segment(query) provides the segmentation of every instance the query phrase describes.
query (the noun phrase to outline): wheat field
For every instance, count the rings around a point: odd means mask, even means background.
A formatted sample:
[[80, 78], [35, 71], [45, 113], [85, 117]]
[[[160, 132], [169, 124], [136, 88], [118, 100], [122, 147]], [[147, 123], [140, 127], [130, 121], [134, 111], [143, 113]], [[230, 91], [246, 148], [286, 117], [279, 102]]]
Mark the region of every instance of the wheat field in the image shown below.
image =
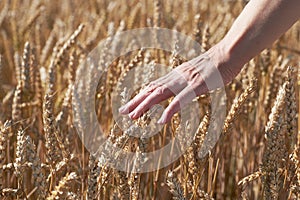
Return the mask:
[[[204, 158], [198, 156], [209, 126], [215, 119], [211, 114], [210, 95], [203, 95], [195, 99], [199, 109], [200, 122], [195, 130], [191, 130], [180, 123], [181, 115], [177, 113], [155, 136], [148, 138], [135, 138], [118, 126], [114, 118], [112, 99], [115, 92], [120, 93], [122, 103], [126, 101], [125, 80], [130, 70], [135, 70], [136, 76], [132, 81], [137, 85], [145, 85], [149, 83], [149, 78], [156, 72], [150, 67], [157, 63], [173, 69], [185, 61], [179, 54], [180, 50], [175, 44], [171, 52], [154, 49], [142, 49], [128, 51], [139, 44], [139, 40], [126, 41], [112, 36], [123, 31], [146, 27], [160, 27], [178, 31], [191, 37], [202, 45], [202, 53], [221, 40], [247, 2], [243, 0], [228, 1], [214, 0], [153, 0], [92, 0], [88, 1], [80, 0], [1, 0], [0, 7], [0, 199], [94, 199], [151, 200], [246, 199], [300, 199], [300, 131], [299, 127], [300, 55], [300, 22], [296, 24], [270, 47], [266, 49], [245, 65], [242, 71], [225, 89], [227, 100], [219, 102], [226, 107], [226, 117], [218, 142]], [[88, 89], [79, 88], [76, 94], [81, 98], [91, 96], [95, 101], [95, 112], [106, 138], [119, 148], [136, 153], [135, 172], [125, 172], [111, 167], [98, 156], [88, 150], [81, 140], [79, 132], [86, 132], [85, 126], [76, 115], [85, 116], [85, 106], [74, 103], [74, 86], [80, 75], [78, 71], [80, 65], [99, 42], [110, 37], [109, 42], [128, 50], [127, 54], [119, 57], [109, 64], [106, 58], [113, 54], [113, 49], [104, 46], [98, 62], [109, 66], [98, 81], [95, 95]], [[143, 158], [144, 152], [150, 152], [160, 148], [176, 134], [179, 130], [183, 130], [188, 134], [195, 134], [193, 141], [181, 157], [169, 165], [151, 172], [138, 173], [138, 169], [147, 164]], [[149, 124], [146, 112], [142, 117], [134, 122], [144, 129]], [[163, 103], [167, 105], [172, 99]], [[140, 66], [151, 66], [144, 69]]]

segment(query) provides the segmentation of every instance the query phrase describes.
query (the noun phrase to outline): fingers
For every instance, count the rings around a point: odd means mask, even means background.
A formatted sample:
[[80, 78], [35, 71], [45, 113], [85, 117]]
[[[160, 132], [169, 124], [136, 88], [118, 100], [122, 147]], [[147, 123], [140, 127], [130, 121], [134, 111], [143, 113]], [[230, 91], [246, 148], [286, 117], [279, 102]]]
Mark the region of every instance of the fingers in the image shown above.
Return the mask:
[[134, 109], [129, 115], [130, 118], [132, 119], [136, 119], [142, 115], [142, 114], [148, 110], [154, 105], [160, 102], [165, 100], [174, 95], [172, 91], [166, 86], [159, 86]]
[[119, 112], [122, 114], [128, 114], [130, 113], [142, 102], [150, 95], [151, 95], [154, 90], [168, 82], [169, 82], [169, 76], [164, 76], [152, 82], [144, 89], [131, 100], [126, 104], [119, 109]]
[[191, 102], [195, 97], [204, 93], [208, 91], [208, 90], [205, 84], [203, 82], [202, 84], [197, 86], [198, 85], [193, 84], [189, 85], [182, 90], [173, 100], [165, 110], [162, 115], [160, 119], [156, 122], [159, 124], [164, 124], [171, 120], [172, 116], [181, 109], [183, 108]]
[[189, 86], [188, 86], [180, 92], [173, 100], [165, 110], [160, 118], [157, 123], [162, 124], [164, 124], [171, 119], [173, 115], [190, 102], [192, 101], [192, 99], [196, 97], [196, 96], [195, 92], [193, 88]]
[[146, 97], [150, 95], [151, 93], [155, 88], [155, 86], [150, 86], [152, 87], [147, 87], [147, 89], [145, 89], [138, 94], [131, 100], [126, 104], [119, 109], [119, 112], [122, 114], [128, 114], [143, 101]]

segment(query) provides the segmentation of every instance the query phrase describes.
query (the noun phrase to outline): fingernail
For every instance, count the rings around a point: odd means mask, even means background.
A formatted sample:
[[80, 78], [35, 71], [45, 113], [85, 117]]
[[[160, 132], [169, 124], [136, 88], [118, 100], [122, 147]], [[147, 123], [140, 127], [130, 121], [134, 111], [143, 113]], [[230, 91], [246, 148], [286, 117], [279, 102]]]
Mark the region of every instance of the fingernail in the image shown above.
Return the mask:
[[164, 116], [162, 116], [157, 122], [157, 124], [165, 124], [166, 122], [166, 120]]
[[128, 115], [132, 120], [136, 115], [136, 113], [131, 113]]
[[123, 106], [119, 108], [119, 113], [124, 114], [126, 114], [126, 111], [125, 113], [126, 109], [125, 108], [127, 107]]

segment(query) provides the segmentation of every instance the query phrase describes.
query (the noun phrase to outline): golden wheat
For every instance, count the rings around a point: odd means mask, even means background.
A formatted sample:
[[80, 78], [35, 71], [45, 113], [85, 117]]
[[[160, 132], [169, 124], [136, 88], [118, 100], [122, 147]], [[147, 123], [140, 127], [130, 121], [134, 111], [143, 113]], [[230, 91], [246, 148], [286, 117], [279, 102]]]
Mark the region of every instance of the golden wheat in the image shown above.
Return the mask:
[[[227, 114], [220, 139], [204, 157], [199, 157], [204, 146], [206, 137], [210, 126], [214, 127], [215, 123], [212, 111], [210, 94], [202, 95], [194, 100], [199, 108], [199, 112], [191, 113], [192, 118], [199, 114], [201, 120], [192, 131], [189, 123], [181, 124], [181, 114], [177, 113], [155, 136], [147, 138], [147, 128], [151, 128], [151, 112], [147, 112], [133, 123], [142, 130], [140, 138], [133, 137], [137, 129], [130, 127], [131, 122], [124, 117], [121, 123], [114, 118], [114, 109], [113, 100], [116, 93], [121, 97], [121, 106], [156, 77], [155, 66], [159, 64], [167, 66], [163, 70], [167, 71], [178, 66], [186, 60], [181, 54], [181, 42], [176, 34], [173, 38], [162, 38], [157, 34], [153, 43], [161, 48], [165, 42], [174, 48], [170, 52], [160, 49], [143, 48], [133, 51], [142, 42], [136, 37], [129, 41], [117, 34], [128, 30], [150, 26], [157, 28], [161, 27], [179, 31], [193, 38], [201, 47], [200, 52], [204, 52], [221, 40], [224, 35], [247, 2], [242, 0], [234, 1], [206, 0], [202, 1], [164, 0], [146, 1], [142, 0], [118, 1], [97, 0], [91, 1], [49, 1], [45, 0], [13, 1], [0, 1], [0, 199], [99, 199], [103, 200], [122, 199], [126, 200], [175, 199], [199, 200], [204, 199], [300, 199], [300, 151], [299, 110], [300, 72], [299, 67], [300, 47], [300, 22], [296, 24], [273, 45], [251, 60], [234, 81], [225, 87], [227, 100], [221, 98], [217, 105], [226, 105]], [[156, 167], [165, 161], [161, 155], [155, 162], [148, 159], [146, 154], [159, 149], [178, 136], [183, 144], [190, 135], [194, 135], [194, 139], [183, 155], [170, 165], [152, 172], [141, 173], [144, 167]], [[90, 114], [86, 111], [85, 106], [90, 104], [88, 96], [95, 100], [95, 112], [99, 123], [109, 144], [103, 145], [102, 152], [89, 152], [79, 134], [90, 131], [83, 119], [89, 118]], [[105, 39], [105, 43], [99, 51], [97, 63], [85, 71], [80, 66], [94, 48]], [[125, 167], [126, 172], [114, 168], [110, 165], [122, 158], [128, 152], [134, 152], [135, 158], [130, 165]], [[91, 87], [93, 74], [102, 67], [106, 67], [98, 81], [94, 92]], [[82, 75], [88, 75], [87, 85], [75, 85]], [[116, 49], [127, 53], [112, 60]], [[135, 92], [126, 85], [129, 79], [137, 87]], [[189, 54], [196, 53], [196, 45], [191, 47]], [[170, 98], [161, 105], [166, 106], [174, 99]], [[96, 136], [90, 140], [97, 145], [98, 138]], [[181, 130], [186, 135], [178, 135]]]

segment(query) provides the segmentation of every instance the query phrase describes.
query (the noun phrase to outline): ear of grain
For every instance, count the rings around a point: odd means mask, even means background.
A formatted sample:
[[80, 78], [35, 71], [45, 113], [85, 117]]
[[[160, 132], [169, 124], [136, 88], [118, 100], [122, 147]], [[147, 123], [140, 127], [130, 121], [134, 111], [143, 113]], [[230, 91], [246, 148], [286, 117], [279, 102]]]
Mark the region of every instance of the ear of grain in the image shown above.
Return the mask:
[[21, 120], [22, 118], [22, 111], [20, 107], [20, 106], [22, 103], [22, 86], [21, 81], [19, 81], [14, 92], [12, 108], [12, 121], [15, 123], [19, 123], [18, 128], [22, 128], [22, 124], [23, 124]]
[[24, 130], [20, 130], [18, 131], [17, 140], [16, 156], [15, 163], [16, 164], [15, 173], [16, 175], [21, 181], [24, 168], [25, 159], [26, 159], [24, 155], [26, 155], [26, 150], [27, 142], [25, 137], [25, 133]]
[[55, 58], [54, 64], [55, 66], [60, 65], [61, 62], [63, 58], [70, 49], [72, 47], [76, 44], [76, 41], [80, 34], [82, 33], [84, 26], [83, 24], [80, 24], [76, 30], [74, 32], [63, 45], [59, 50], [57, 53], [56, 60]]
[[174, 51], [173, 49], [170, 61], [171, 68], [175, 68], [176, 67], [183, 63], [183, 61], [181, 57], [180, 59], [179, 52], [178, 40], [177, 40], [174, 45]]
[[270, 81], [268, 85], [267, 84], [267, 89], [265, 98], [264, 103], [264, 107], [266, 110], [269, 115], [270, 109], [271, 111], [271, 106], [275, 98], [279, 88], [283, 81], [282, 80], [281, 74], [283, 73], [283, 70], [281, 66], [283, 62], [283, 58], [282, 55], [278, 57], [276, 63], [273, 68], [271, 72], [270, 70]]
[[77, 176], [75, 172], [70, 172], [72, 173], [67, 174], [60, 180], [57, 186], [55, 186], [54, 190], [52, 190], [50, 194], [46, 199], [48, 200], [63, 199], [70, 195], [68, 192], [70, 188], [70, 184], [77, 179]]
[[21, 192], [19, 196], [21, 198], [27, 195], [25, 193], [24, 191], [24, 187], [23, 182], [25, 166], [24, 165], [27, 160], [25, 155], [27, 154], [27, 148], [26, 148], [29, 144], [28, 145], [28, 140], [26, 140], [25, 132], [24, 130], [20, 130], [18, 131], [17, 140], [16, 154], [15, 163], [15, 171], [14, 171], [17, 178], [18, 185], [17, 186], [18, 188]]
[[121, 171], [117, 171], [116, 173], [115, 171], [116, 180], [117, 178], [118, 188], [118, 197], [122, 200], [130, 199], [130, 188], [128, 184], [128, 178], [126, 172]]
[[[22, 89], [23, 89], [25, 94], [23, 95], [27, 97], [27, 94], [30, 90], [30, 66], [31, 48], [29, 42], [26, 42], [24, 48], [23, 56], [22, 58], [21, 75], [21, 83]], [[27, 98], [26, 100], [28, 100]]]
[[263, 177], [263, 173], [260, 171], [256, 171], [258, 172], [255, 172], [251, 174], [250, 175], [245, 177], [237, 183], [239, 184], [237, 185], [244, 185], [253, 181], [261, 177], [262, 175]]
[[59, 146], [58, 143], [57, 139], [55, 135], [56, 130], [55, 129], [54, 124], [53, 107], [53, 101], [52, 96], [47, 95], [46, 93], [43, 105], [43, 122], [45, 135], [47, 154], [48, 163], [52, 166], [53, 166], [58, 162], [60, 161], [62, 156], [59, 148], [56, 148]]
[[194, 29], [193, 34], [194, 38], [197, 43], [201, 44], [202, 36], [201, 30], [202, 26], [201, 20], [201, 16], [202, 15], [198, 14], [194, 16], [194, 26], [193, 24]]
[[170, 170], [167, 174], [167, 184], [169, 187], [169, 191], [172, 193], [173, 197], [174, 200], [185, 200], [186, 198], [184, 196], [183, 191], [176, 177], [175, 178], [175, 174], [171, 171]]
[[70, 140], [70, 136], [68, 126], [70, 122], [68, 121], [70, 117], [71, 113], [72, 95], [74, 87], [72, 83], [71, 85], [68, 85], [68, 87], [64, 97], [62, 105], [61, 110], [58, 114], [55, 119], [55, 127], [57, 135], [57, 137], [63, 145], [62, 144], [60, 145], [64, 152], [63, 152], [67, 157], [69, 153], [70, 156], [70, 145], [71, 141]]
[[0, 131], [0, 190], [3, 189], [3, 169], [4, 171], [3, 167], [5, 163], [6, 159], [7, 143], [8, 145], [9, 140], [9, 136], [8, 136], [11, 126], [11, 121], [6, 121], [3, 126], [2, 122], [1, 124]]
[[29, 136], [26, 137], [27, 145], [27, 151], [26, 149], [28, 156], [28, 162], [32, 163], [31, 170], [32, 168], [32, 175], [34, 179], [34, 185], [37, 189], [36, 190], [38, 194], [38, 198], [41, 199], [45, 199], [47, 192], [48, 194], [46, 183], [46, 179], [44, 174], [42, 171], [41, 161], [40, 161], [39, 157], [36, 152], [36, 148], [34, 143], [32, 141]]
[[209, 25], [206, 24], [204, 30], [202, 37], [201, 43], [202, 51], [203, 53], [209, 49], [210, 47], [210, 45], [209, 40], [211, 36], [210, 37], [210, 32]]
[[88, 189], [87, 193], [88, 199], [95, 200], [93, 199], [97, 199], [98, 193], [98, 189], [97, 185], [98, 181], [98, 176], [99, 178], [101, 168], [100, 167], [97, 160], [94, 155], [90, 155], [89, 162], [89, 170], [88, 185]]
[[141, 9], [141, 5], [140, 4], [136, 4], [138, 5], [135, 5], [128, 19], [128, 23], [127, 28], [129, 30], [134, 28], [137, 24], [137, 18], [139, 17], [139, 13]]
[[136, 151], [136, 155], [133, 165], [134, 170], [133, 171], [130, 175], [128, 179], [128, 184], [130, 188], [130, 198], [133, 200], [139, 200], [140, 192], [140, 184], [141, 178], [140, 171], [143, 165], [146, 161], [145, 155], [142, 153], [146, 151], [146, 147], [145, 140], [142, 139], [142, 140], [137, 141], [139, 142], [138, 146], [139, 145]]
[[205, 192], [201, 190], [197, 190], [197, 194], [199, 199], [206, 200], [214, 200], [214, 198], [210, 197], [210, 195]]
[[49, 56], [51, 48], [54, 44], [54, 41], [56, 33], [56, 29], [54, 28], [53, 28], [49, 35], [43, 48], [40, 56], [40, 63], [42, 66], [46, 64], [45, 63], [47, 59]]
[[235, 99], [228, 114], [227, 115], [223, 128], [223, 132], [225, 135], [228, 131], [229, 132], [230, 127], [232, 124], [234, 120], [237, 116], [238, 112], [240, 111], [241, 107], [243, 104], [247, 99], [251, 93], [255, 90], [256, 84], [256, 80], [254, 79], [246, 89], [239, 97]]
[[162, 23], [162, 4], [161, 0], [156, 0], [152, 3], [154, 3], [154, 17], [153, 15], [154, 21], [154, 27], [161, 27]]
[[287, 70], [287, 74], [286, 87], [285, 86], [286, 92], [286, 114], [287, 120], [286, 118], [287, 124], [287, 143], [289, 150], [290, 154], [291, 153], [291, 149], [294, 144], [297, 127], [298, 116], [297, 112], [296, 95], [295, 88], [294, 84], [295, 84], [294, 72], [295, 70], [291, 67], [289, 66]]
[[271, 66], [271, 50], [269, 49], [267, 49], [263, 51], [262, 54], [262, 65], [260, 66], [260, 70], [263, 76], [266, 76], [267, 74], [268, 71], [269, 73], [269, 69]]
[[269, 117], [269, 120], [265, 128], [266, 148], [263, 157], [263, 162], [261, 168], [261, 172], [265, 175], [263, 180], [264, 186], [264, 198], [269, 199], [275, 199], [279, 198], [279, 193], [283, 183], [283, 179], [280, 175], [279, 169], [283, 167], [283, 161], [287, 156], [287, 152], [285, 146], [285, 138], [282, 127], [285, 119], [284, 115], [281, 114], [285, 105], [286, 91], [285, 89], [287, 85], [285, 82], [284, 85], [280, 88], [276, 98], [276, 100]]

